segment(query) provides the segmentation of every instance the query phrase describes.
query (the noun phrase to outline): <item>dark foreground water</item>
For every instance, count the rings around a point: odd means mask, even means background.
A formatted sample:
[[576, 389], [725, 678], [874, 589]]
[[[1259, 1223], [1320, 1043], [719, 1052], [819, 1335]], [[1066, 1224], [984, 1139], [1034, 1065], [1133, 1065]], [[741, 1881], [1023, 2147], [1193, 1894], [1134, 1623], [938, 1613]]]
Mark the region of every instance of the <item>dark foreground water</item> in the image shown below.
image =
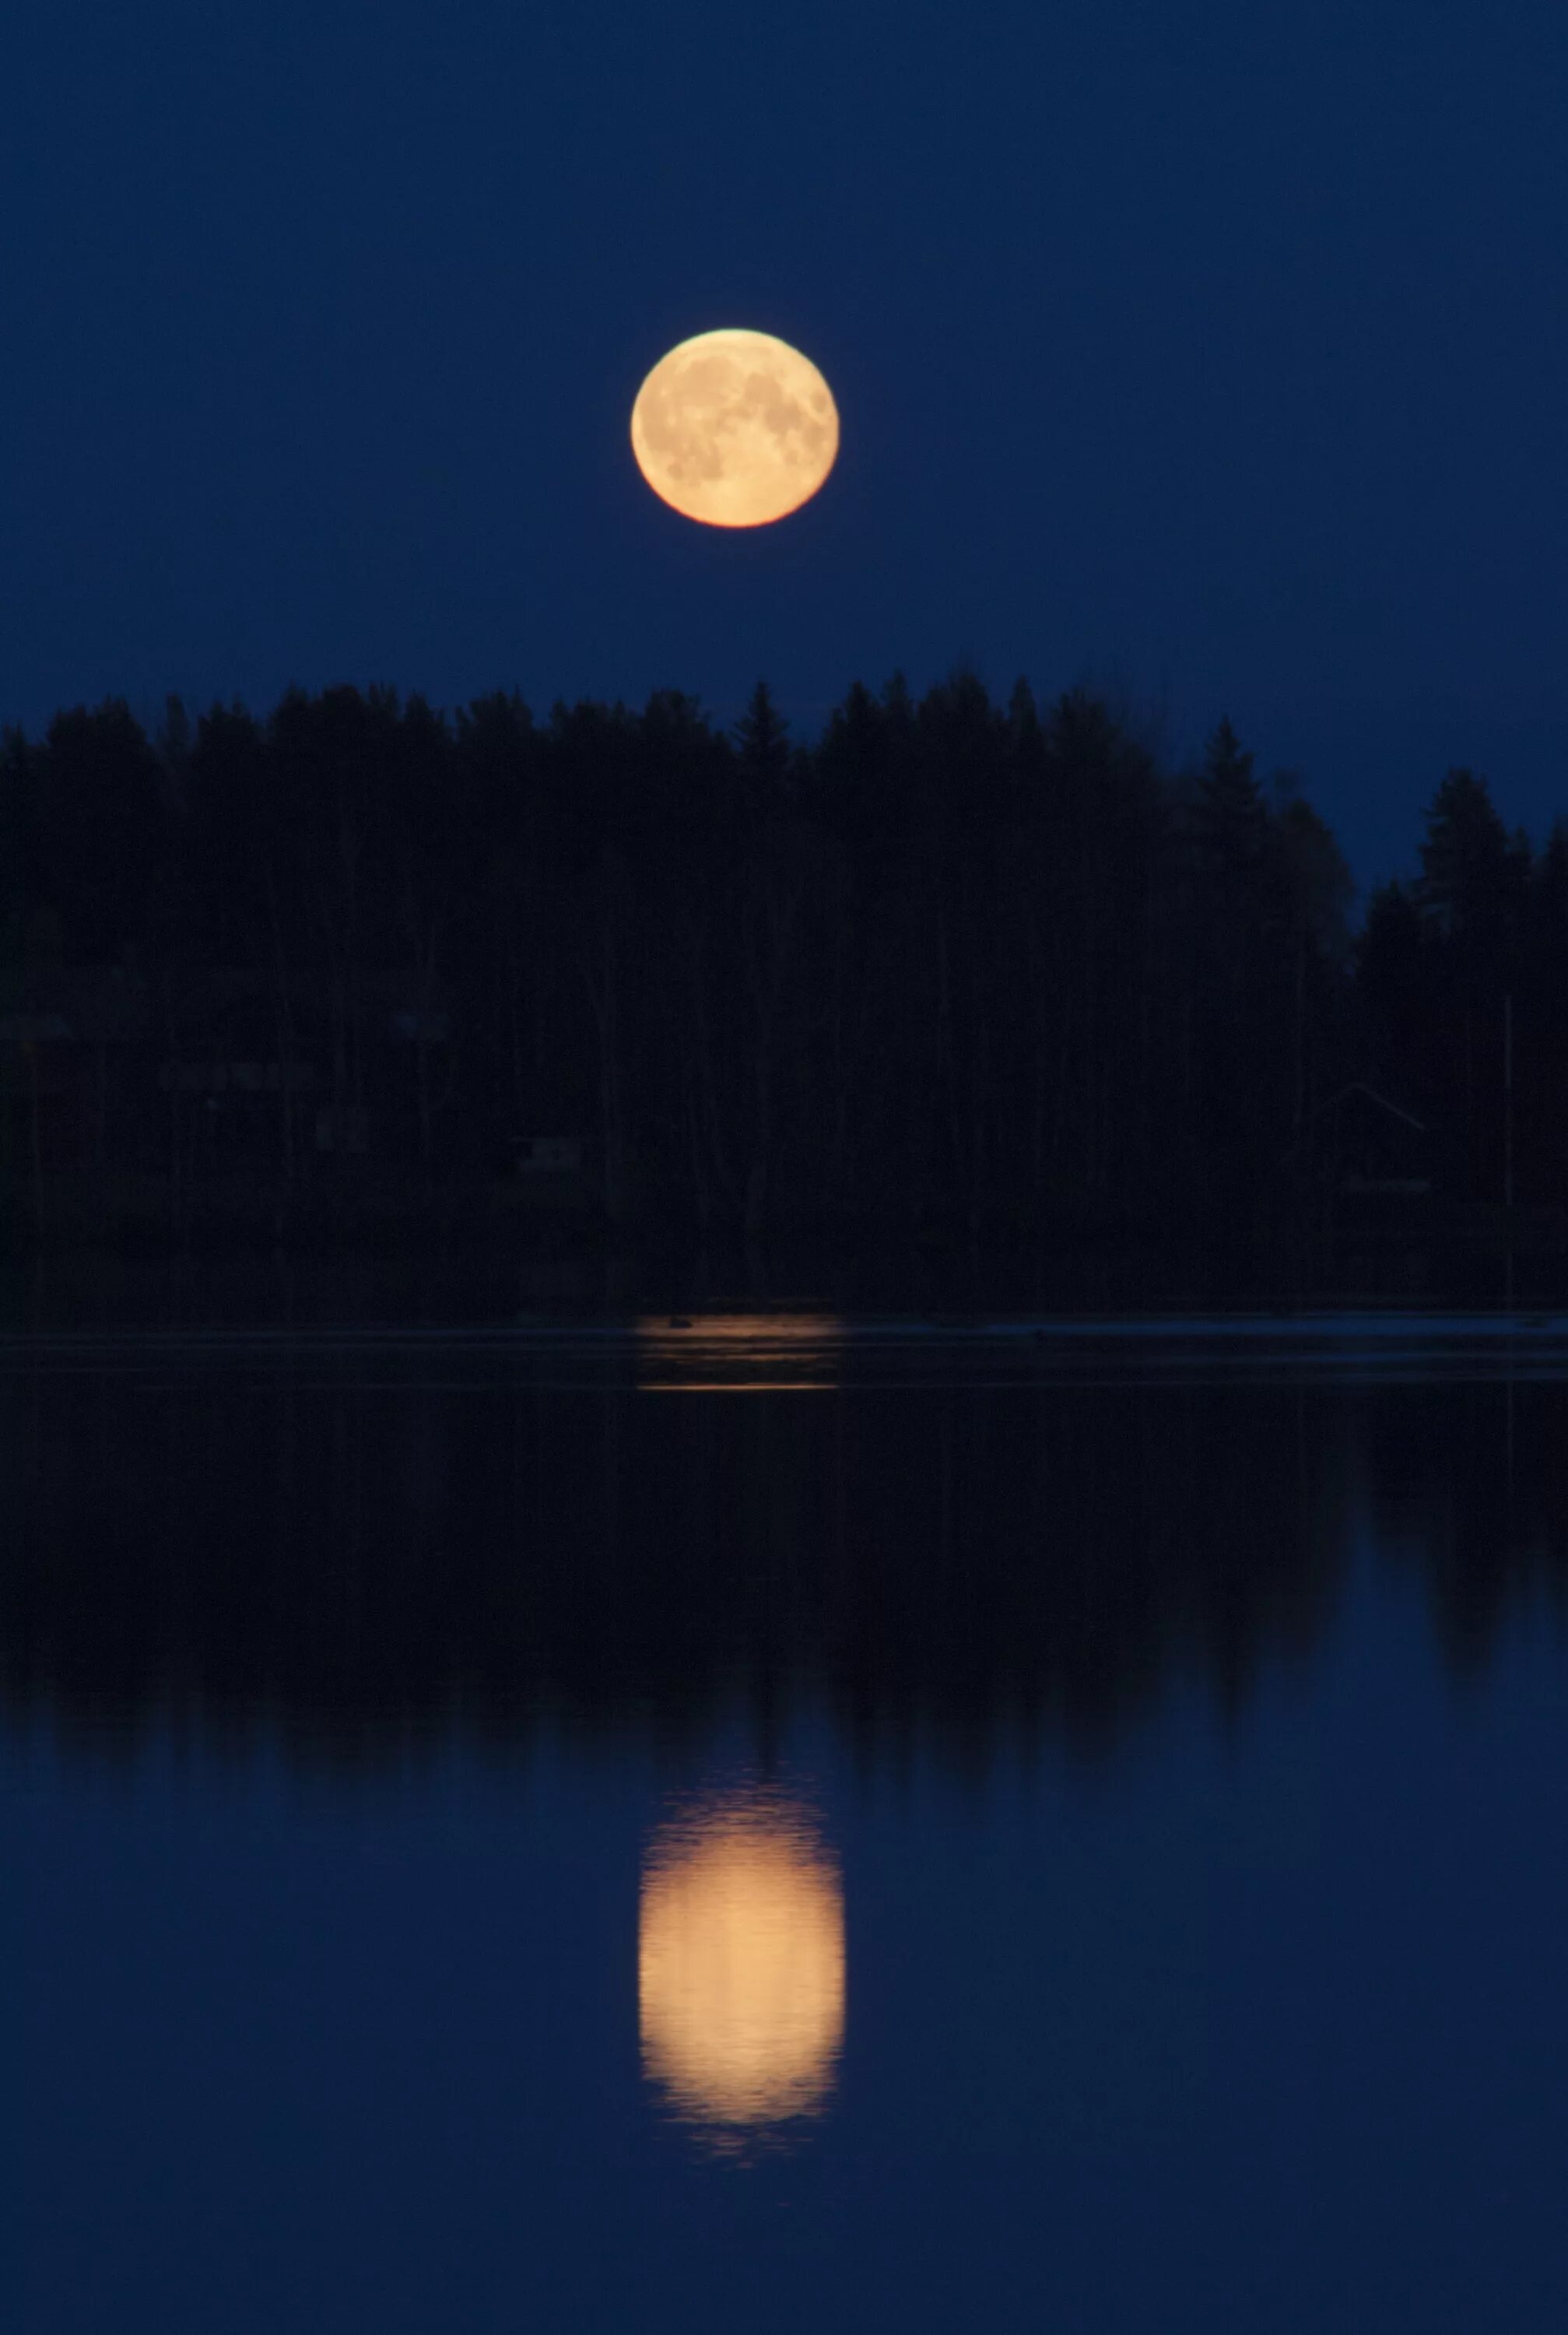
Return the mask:
[[516, 2330], [1559, 2330], [1568, 2320], [1568, 1317], [1416, 1315], [844, 1323], [800, 1313], [440, 1330], [84, 1331], [0, 1337], [0, 1848], [11, 2124], [0, 2321], [16, 2335], [153, 2329], [160, 2335], [516, 2335]]

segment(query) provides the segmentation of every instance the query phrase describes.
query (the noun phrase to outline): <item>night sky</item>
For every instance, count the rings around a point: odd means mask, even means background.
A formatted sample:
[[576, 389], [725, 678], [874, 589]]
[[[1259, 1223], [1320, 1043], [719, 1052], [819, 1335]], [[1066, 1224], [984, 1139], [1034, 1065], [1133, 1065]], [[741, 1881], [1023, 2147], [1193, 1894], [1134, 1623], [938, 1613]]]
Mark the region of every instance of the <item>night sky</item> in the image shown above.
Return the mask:
[[[1295, 766], [1365, 882], [1414, 862], [1421, 808], [1451, 762], [1484, 770], [1505, 817], [1536, 832], [1568, 799], [1568, 291], [1567, 12], [1530, 0], [808, 0], [766, 12], [668, 0], [53, 0], [10, 13], [0, 36], [0, 719], [39, 731], [57, 706], [120, 693], [154, 722], [167, 691], [268, 707], [286, 685], [384, 681], [447, 706], [515, 683], [530, 702], [684, 687], [727, 722], [761, 674], [807, 735], [854, 678], [924, 687], [963, 660], [1002, 695], [1022, 672], [1043, 695], [1096, 676], [1166, 707], [1170, 750], [1186, 752], [1227, 712], [1267, 772]], [[727, 323], [781, 334], [823, 368], [843, 417], [840, 463], [818, 499], [776, 528], [730, 533], [681, 520], [638, 478], [626, 426], [642, 375], [675, 340]]]

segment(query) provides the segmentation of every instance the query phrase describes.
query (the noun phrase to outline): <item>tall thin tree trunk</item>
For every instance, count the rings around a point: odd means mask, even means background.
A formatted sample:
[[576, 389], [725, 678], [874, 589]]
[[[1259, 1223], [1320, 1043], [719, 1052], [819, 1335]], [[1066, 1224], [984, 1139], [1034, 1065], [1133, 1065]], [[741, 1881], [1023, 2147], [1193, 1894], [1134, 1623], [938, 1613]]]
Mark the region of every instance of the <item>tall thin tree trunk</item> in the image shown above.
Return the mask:
[[1303, 1129], [1305, 1114], [1305, 993], [1306, 938], [1304, 929], [1298, 936], [1295, 990], [1295, 1074], [1292, 1126], [1292, 1141], [1299, 1146]]
[[38, 1053], [39, 1042], [35, 1038], [28, 1043], [26, 1050], [29, 1065], [30, 1111], [30, 1146], [33, 1179], [34, 1213], [35, 1231], [41, 1231], [44, 1220], [44, 1187], [41, 1124], [41, 1103]]
[[849, 1084], [846, 1059], [845, 946], [847, 920], [847, 886], [841, 870], [836, 897], [830, 1045], [833, 1087], [833, 1129], [828, 1159], [827, 1194], [830, 1204], [837, 1204], [843, 1191], [847, 1158], [849, 1100]]
[[601, 964], [599, 982], [587, 968], [587, 985], [598, 1032], [600, 1120], [601, 1124], [603, 1204], [607, 1220], [616, 1226], [624, 1220], [625, 1198], [623, 1148], [622, 1108], [615, 944], [608, 911], [602, 919], [600, 937]]
[[294, 1052], [293, 1015], [285, 968], [281, 922], [271, 867], [267, 870], [268, 897], [273, 940], [275, 1042], [277, 1053], [281, 1142], [286, 1191], [291, 1195], [296, 1179], [295, 1107], [288, 1077], [288, 1067]]

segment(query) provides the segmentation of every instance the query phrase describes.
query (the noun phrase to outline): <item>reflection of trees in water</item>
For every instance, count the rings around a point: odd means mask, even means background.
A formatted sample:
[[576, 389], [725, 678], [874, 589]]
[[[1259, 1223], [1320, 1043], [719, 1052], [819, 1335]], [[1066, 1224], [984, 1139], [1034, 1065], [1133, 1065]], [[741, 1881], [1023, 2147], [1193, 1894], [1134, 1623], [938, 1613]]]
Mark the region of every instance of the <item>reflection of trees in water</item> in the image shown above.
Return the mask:
[[1568, 1384], [1495, 1381], [1482, 1385], [1388, 1389], [1370, 1416], [1367, 1449], [1373, 1517], [1379, 1540], [1423, 1574], [1435, 1629], [1452, 1671], [1462, 1677], [1478, 1676], [1489, 1659], [1510, 1610], [1544, 1596], [1568, 1620]]
[[1479, 1647], [1515, 1582], [1565, 1570], [1563, 1389], [1516, 1390], [1513, 1500], [1506, 1498], [1500, 1390], [1228, 1386], [854, 1390], [726, 1400], [501, 1386], [345, 1388], [221, 1372], [203, 1383], [13, 1379], [0, 1398], [0, 1484], [9, 1542], [0, 1584], [0, 1685], [12, 1710], [56, 1706], [75, 1721], [113, 1712], [158, 1725], [182, 1712], [212, 1736], [244, 1735], [263, 1718], [311, 1759], [378, 1758], [450, 1731], [498, 1749], [525, 1742], [545, 1713], [588, 1738], [627, 1724], [672, 1739], [693, 1735], [738, 1688], [765, 1737], [806, 1678], [818, 1685], [867, 1756], [925, 1737], [966, 1764], [1020, 1729], [1089, 1753], [1115, 1742], [1177, 1677], [1201, 1679], [1224, 1711], [1237, 1710], [1265, 1659], [1309, 1653], [1331, 1620], [1343, 1574], [1362, 1434], [1378, 1516], [1414, 1535], [1450, 1645]]

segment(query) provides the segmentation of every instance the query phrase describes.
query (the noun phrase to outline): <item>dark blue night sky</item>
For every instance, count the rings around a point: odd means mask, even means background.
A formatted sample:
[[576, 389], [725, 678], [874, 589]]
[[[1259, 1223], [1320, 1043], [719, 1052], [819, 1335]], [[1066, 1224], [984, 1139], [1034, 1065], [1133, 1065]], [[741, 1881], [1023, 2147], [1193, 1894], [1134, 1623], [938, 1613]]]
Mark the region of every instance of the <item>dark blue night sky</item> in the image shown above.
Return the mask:
[[[1185, 752], [1227, 711], [1264, 772], [1294, 765], [1366, 881], [1414, 862], [1422, 806], [1451, 762], [1484, 770], [1505, 817], [1539, 833], [1568, 798], [1566, 144], [1568, 15], [1530, 0], [1190, 0], [804, 1], [772, 11], [606, 0], [53, 0], [11, 15], [1, 36], [0, 719], [41, 730], [56, 706], [118, 693], [155, 720], [166, 691], [269, 705], [287, 683], [387, 681], [446, 706], [514, 683], [531, 702], [686, 687], [727, 722], [761, 674], [808, 734], [854, 677], [926, 685], [963, 659], [1003, 694], [1021, 671], [1044, 695], [1096, 674], [1168, 707], [1170, 747]], [[844, 421], [839, 468], [818, 500], [775, 529], [723, 534], [681, 521], [637, 478], [625, 426], [643, 373], [676, 339], [729, 322], [782, 334], [826, 372]]]

